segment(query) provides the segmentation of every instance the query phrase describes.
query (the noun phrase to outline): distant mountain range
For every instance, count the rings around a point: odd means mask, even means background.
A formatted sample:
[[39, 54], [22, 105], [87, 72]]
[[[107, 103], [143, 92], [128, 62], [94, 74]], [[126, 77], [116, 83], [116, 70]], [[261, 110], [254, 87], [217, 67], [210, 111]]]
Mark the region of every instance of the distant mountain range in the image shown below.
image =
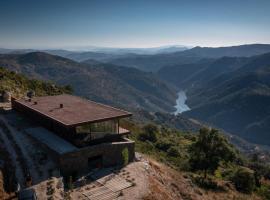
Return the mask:
[[219, 47], [215, 48], [205, 47], [195, 47], [191, 49], [184, 51], [182, 55], [195, 55], [206, 58], [206, 57], [211, 58], [217, 58], [226, 56], [229, 57], [248, 57], [256, 55], [264, 54], [265, 53], [270, 52], [270, 45], [268, 44], [251, 44], [247, 45], [234, 46], [226, 47]]
[[90, 59], [94, 59], [98, 61], [106, 61], [108, 60], [117, 58], [132, 54], [143, 55], [151, 55], [163, 53], [169, 53], [183, 51], [189, 49], [189, 47], [181, 45], [170, 45], [166, 46], [147, 48], [116, 48], [96, 47], [92, 46], [86, 47], [73, 47], [77, 50], [52, 49], [47, 49], [42, 50], [38, 49], [10, 49], [0, 48], [0, 54], [21, 54], [33, 52], [43, 52], [64, 57], [75, 60], [80, 62], [83, 61]]
[[79, 63], [59, 56], [56, 56], [41, 52], [32, 52], [34, 53], [18, 54], [4, 54], [0, 55], [0, 66], [7, 68], [10, 70], [22, 73], [28, 76], [44, 80], [50, 80], [61, 85], [71, 85], [75, 92], [75, 94], [101, 102], [125, 108], [132, 110], [141, 108], [152, 111], [173, 111], [173, 107], [175, 103], [176, 91], [174, 87], [171, 87], [163, 81], [160, 80], [155, 74], [143, 72], [136, 69], [117, 66], [109, 64], [98, 64], [92, 65], [83, 63]]
[[191, 64], [206, 58], [220, 58], [225, 56], [236, 57], [247, 57], [261, 54], [270, 52], [270, 44], [252, 44], [250, 45], [246, 45], [227, 47], [212, 48], [206, 47], [195, 47], [184, 51], [169, 53], [158, 54], [152, 55], [127, 55], [126, 57], [116, 58], [109, 60], [109, 62], [114, 64], [123, 66], [134, 67], [145, 71], [149, 71], [156, 72], [161, 68], [165, 66], [184, 64]]
[[[74, 89], [76, 94], [101, 102], [126, 108], [132, 111], [145, 110], [152, 112], [173, 112], [177, 93], [181, 89], [187, 91], [188, 103], [191, 110], [182, 115], [208, 123], [253, 142], [270, 145], [270, 138], [269, 134], [270, 124], [270, 44], [254, 44], [237, 46], [214, 48], [197, 47], [179, 51], [172, 46], [173, 52], [166, 52], [163, 48], [163, 52], [152, 55], [140, 55], [133, 52], [118, 50], [122, 53], [111, 53], [109, 49], [102, 52], [76, 52], [64, 50], [46, 50], [46, 52], [32, 52], [33, 50], [6, 51], [5, 49], [0, 49], [4, 54], [0, 55], [0, 65], [14, 71], [20, 72], [29, 76], [45, 80], [50, 80], [61, 85], [71, 85]], [[167, 116], [166, 120], [177, 127], [177, 120]], [[155, 118], [161, 121], [165, 115], [160, 114]]]
[[32, 52], [40, 51], [51, 54], [60, 56], [71, 59], [78, 62], [86, 62], [94, 60], [105, 63], [109, 63], [122, 66], [138, 68], [139, 69], [145, 71], [157, 72], [161, 67], [172, 65], [187, 64], [191, 64], [205, 58], [218, 58], [226, 56], [233, 57], [247, 57], [261, 54], [265, 53], [270, 52], [270, 44], [251, 44], [249, 45], [245, 45], [226, 47], [211, 48], [209, 47], [197, 47], [191, 48], [184, 46], [175, 45], [152, 48], [106, 48], [92, 47], [84, 48], [84, 51], [56, 50], [46, 50], [24, 49], [0, 49], [0, 53], [18, 54], [22, 54]]

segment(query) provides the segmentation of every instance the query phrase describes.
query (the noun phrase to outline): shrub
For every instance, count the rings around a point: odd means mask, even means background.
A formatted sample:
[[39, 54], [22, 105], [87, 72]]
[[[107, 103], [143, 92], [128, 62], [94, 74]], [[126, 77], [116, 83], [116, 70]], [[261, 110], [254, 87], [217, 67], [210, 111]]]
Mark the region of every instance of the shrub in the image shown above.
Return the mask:
[[123, 165], [127, 165], [129, 161], [129, 152], [127, 148], [124, 148], [122, 151], [122, 159]]
[[257, 194], [261, 196], [265, 199], [270, 199], [270, 185], [266, 184], [262, 184], [258, 189], [257, 187]]
[[255, 187], [255, 185], [254, 172], [248, 168], [242, 167], [235, 172], [235, 173], [232, 178], [232, 180], [237, 190], [246, 193], [251, 193]]
[[152, 142], [156, 142], [157, 141], [157, 137], [156, 134], [158, 131], [158, 130], [157, 126], [150, 124], [149, 124], [145, 126], [144, 125], [143, 132], [139, 134], [138, 139], [142, 141], [146, 141], [147, 140]]
[[234, 161], [236, 156], [236, 155], [233, 148], [232, 147], [228, 142], [217, 130], [213, 129], [208, 129], [204, 128], [200, 130], [197, 141], [193, 143], [190, 147], [190, 160], [189, 160], [191, 168], [195, 170], [201, 170], [205, 173], [204, 174], [205, 179], [207, 175], [207, 171], [213, 173], [219, 166], [222, 161], [225, 163]]
[[173, 146], [171, 147], [170, 147], [167, 153], [169, 156], [175, 157], [180, 155], [177, 148]]
[[67, 186], [69, 190], [72, 190], [73, 188], [73, 180], [72, 176], [70, 176], [68, 181], [68, 185]]
[[166, 140], [160, 140], [162, 141], [158, 141], [155, 146], [156, 148], [163, 151], [167, 151], [172, 145], [173, 144]]

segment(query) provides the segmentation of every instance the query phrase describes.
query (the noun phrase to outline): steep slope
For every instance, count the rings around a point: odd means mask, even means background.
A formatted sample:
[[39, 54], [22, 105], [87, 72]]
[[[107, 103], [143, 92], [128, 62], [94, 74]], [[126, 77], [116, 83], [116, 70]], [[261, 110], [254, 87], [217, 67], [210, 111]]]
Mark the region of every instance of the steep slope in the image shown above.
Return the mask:
[[31, 53], [18, 55], [0, 55], [0, 65], [14, 71], [20, 72], [29, 76], [45, 80], [51, 80], [62, 85], [71, 85], [75, 94], [82, 96], [101, 102], [130, 109], [143, 108], [152, 111], [172, 111], [175, 103], [176, 93], [175, 89], [160, 81], [153, 73], [146, 73], [135, 69], [109, 65], [92, 65], [80, 63], [61, 57], [39, 52], [35, 52]]
[[201, 57], [200, 56], [192, 55], [182, 55], [183, 52], [165, 53], [153, 55], [139, 55], [133, 54], [125, 56], [125, 57], [113, 59], [108, 60], [107, 62], [118, 65], [137, 68], [144, 71], [149, 71], [154, 72], [158, 71], [161, 67], [171, 65], [180, 64], [184, 64], [193, 63], [201, 59]]
[[174, 66], [169, 66], [161, 68], [158, 72], [159, 77], [169, 82], [171, 82], [177, 86], [186, 90], [191, 90], [198, 87], [201, 88], [212, 79], [214, 79], [219, 76], [238, 69], [249, 62], [249, 61], [253, 59], [242, 57], [224, 57], [217, 59], [203, 59], [193, 64], [178, 65]]
[[250, 58], [248, 63], [234, 71], [223, 74], [209, 81], [208, 83], [189, 92], [189, 98], [188, 103], [192, 110], [185, 113], [185, 115], [194, 117], [203, 121], [206, 121], [216, 125], [230, 132], [238, 135], [250, 141], [257, 143], [270, 145], [269, 139], [270, 121], [270, 78], [270, 54], [266, 54]]
[[183, 89], [186, 89], [186, 87], [190, 86], [188, 80], [194, 77], [198, 74], [202, 73], [214, 60], [212, 59], [203, 59], [195, 63], [189, 64], [179, 64], [171, 66], [166, 66], [161, 68], [157, 73], [160, 78], [175, 85], [176, 86]]

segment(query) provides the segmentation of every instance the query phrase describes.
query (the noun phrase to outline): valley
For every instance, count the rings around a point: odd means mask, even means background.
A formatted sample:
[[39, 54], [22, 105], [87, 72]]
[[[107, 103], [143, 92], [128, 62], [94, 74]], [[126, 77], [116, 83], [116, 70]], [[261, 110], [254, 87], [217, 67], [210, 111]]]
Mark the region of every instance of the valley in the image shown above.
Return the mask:
[[270, 200], [270, 0], [250, 1], [241, 0], [225, 1], [209, 0], [205, 1], [191, 0], [166, 1], [148, 0], [103, 1], [97, 0], [39, 0], [1, 0], [0, 5], [0, 194], [0, 200]]
[[[146, 55], [127, 52], [116, 53], [114, 49], [94, 52], [76, 52], [60, 50], [46, 50], [40, 53], [33, 50], [14, 50], [4, 51], [0, 58], [0, 65], [10, 70], [43, 80], [52, 81], [61, 85], [70, 85], [73, 89], [75, 94], [97, 101], [121, 107], [137, 113], [138, 110], [144, 110], [148, 112], [155, 112], [181, 114], [182, 117], [191, 118], [207, 123], [243, 138], [251, 142], [268, 146], [269, 114], [269, 83], [268, 79], [270, 62], [269, 51], [270, 45], [255, 44], [217, 48], [209, 48], [197, 47], [180, 50], [176, 48], [170, 52], [166, 51]], [[79, 59], [69, 55], [81, 56]], [[188, 91], [186, 94], [180, 91]], [[115, 56], [110, 58], [109, 54]]]
[[[267, 132], [269, 128], [268, 118], [269, 114], [269, 69], [270, 59], [269, 54], [256, 55], [249, 57], [241, 57], [201, 58], [190, 63], [167, 64], [163, 66], [156, 72], [97, 61], [92, 59], [80, 62], [43, 52], [35, 52], [4, 54], [0, 55], [0, 72], [1, 90], [11, 92], [19, 97], [31, 89], [38, 96], [72, 93], [93, 100], [132, 111], [134, 116], [131, 120], [122, 120], [120, 125], [134, 133], [129, 137], [136, 142], [136, 155], [136, 162], [121, 168], [108, 169], [111, 175], [103, 177], [86, 182], [79, 179], [74, 182], [75, 189], [67, 189], [69, 183], [62, 180], [57, 167], [48, 159], [48, 166], [41, 168], [31, 157], [29, 153], [35, 145], [32, 140], [24, 135], [23, 127], [14, 126], [11, 122], [8, 123], [4, 120], [11, 120], [7, 111], [1, 118], [5, 126], [10, 130], [18, 147], [8, 148], [9, 154], [14, 154], [13, 158], [20, 158], [18, 162], [13, 159], [13, 165], [18, 165], [15, 172], [19, 178], [19, 182], [24, 187], [25, 168], [30, 169], [33, 177], [34, 188], [38, 195], [45, 199], [51, 197], [55, 199], [68, 198], [75, 199], [100, 198], [104, 196], [119, 199], [126, 199], [129, 194], [133, 194], [134, 199], [178, 199], [187, 198], [195, 200], [200, 199], [215, 199], [238, 198], [261, 199], [261, 195], [269, 195], [263, 191], [247, 195], [236, 189], [227, 173], [232, 177], [239, 165], [252, 168], [252, 158], [255, 154], [263, 166], [270, 162], [269, 144]], [[197, 180], [201, 174], [191, 170], [190, 161], [193, 157], [190, 151], [191, 146], [197, 139], [203, 127], [214, 127], [223, 132], [224, 138], [237, 147], [230, 146], [237, 157], [238, 161], [229, 166], [223, 165], [214, 173], [220, 173], [222, 178], [210, 173], [214, 186], [223, 188], [221, 193], [203, 188]], [[127, 184], [131, 181], [132, 187], [115, 192], [109, 191], [105, 184], [99, 184], [106, 179], [110, 182], [119, 181], [119, 184]], [[7, 145], [13, 143], [12, 139], [5, 138], [4, 129], [1, 135]], [[55, 191], [47, 194], [43, 191], [44, 186]], [[34, 163], [35, 168], [26, 165], [23, 160]], [[49, 173], [52, 167], [55, 172], [52, 179]], [[43, 179], [39, 180], [38, 172], [44, 174]], [[266, 180], [269, 172], [264, 172], [264, 176]], [[268, 182], [263, 182], [264, 186], [268, 188]], [[246, 160], [241, 160], [242, 152]], [[29, 146], [25, 151], [22, 146]], [[20, 124], [24, 122], [16, 120]], [[144, 191], [138, 194], [138, 190]]]

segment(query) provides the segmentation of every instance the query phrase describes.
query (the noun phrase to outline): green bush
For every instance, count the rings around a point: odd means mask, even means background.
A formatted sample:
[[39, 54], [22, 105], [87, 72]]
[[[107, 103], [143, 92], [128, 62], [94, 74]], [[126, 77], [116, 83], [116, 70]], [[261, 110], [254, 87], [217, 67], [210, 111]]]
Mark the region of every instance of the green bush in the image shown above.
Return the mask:
[[191, 168], [194, 170], [200, 170], [204, 172], [204, 177], [206, 178], [208, 172], [212, 173], [220, 166], [221, 162], [226, 163], [227, 163], [231, 162], [235, 160], [236, 154], [233, 147], [229, 144], [228, 140], [217, 131], [219, 130], [211, 129], [204, 128], [202, 129], [201, 129], [197, 140], [191, 145], [189, 149], [190, 155], [190, 160], [189, 160]]
[[232, 180], [237, 190], [246, 193], [252, 193], [255, 187], [255, 184], [254, 171], [250, 170], [249, 168], [241, 167], [235, 173], [232, 178]]
[[127, 148], [124, 148], [122, 151], [122, 159], [123, 165], [127, 165], [129, 162], [129, 152]]
[[180, 155], [178, 149], [175, 147], [173, 146], [169, 148], [167, 154], [169, 155], [167, 156], [175, 157]]
[[166, 140], [160, 140], [159, 142], [158, 140], [155, 146], [156, 148], [162, 151], [166, 151], [165, 152], [172, 146], [172, 143]]
[[147, 140], [151, 142], [156, 142], [157, 140], [157, 134], [158, 130], [157, 126], [156, 126], [152, 124], [149, 124], [145, 126], [144, 125], [143, 132], [139, 134], [138, 139], [142, 141], [146, 141]]
[[257, 189], [256, 193], [264, 198], [265, 200], [269, 200], [270, 198], [270, 185], [263, 184], [258, 188]]

